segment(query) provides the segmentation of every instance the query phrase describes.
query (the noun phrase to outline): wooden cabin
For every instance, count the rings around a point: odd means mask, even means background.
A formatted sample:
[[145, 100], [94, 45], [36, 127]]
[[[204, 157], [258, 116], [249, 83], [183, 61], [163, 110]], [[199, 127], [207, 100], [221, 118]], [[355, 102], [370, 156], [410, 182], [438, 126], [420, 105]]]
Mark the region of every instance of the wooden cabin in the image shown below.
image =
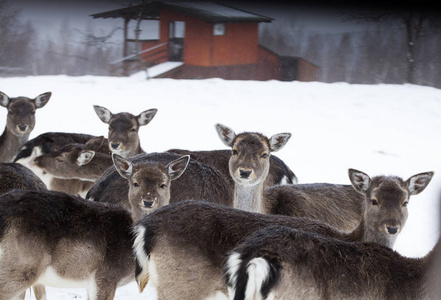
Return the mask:
[[[260, 45], [258, 38], [258, 27], [261, 22], [270, 23], [273, 19], [268, 17], [216, 3], [208, 2], [152, 2], [144, 4], [90, 15], [94, 18], [124, 18], [124, 38], [123, 57], [112, 63], [111, 74], [127, 76], [134, 72], [147, 68], [149, 77], [160, 78], [191, 79], [219, 78], [235, 80], [287, 80], [312, 81], [317, 79], [318, 67], [300, 58], [294, 57], [282, 57]], [[145, 39], [140, 37], [140, 31], [139, 23], [144, 20], [152, 20], [159, 22], [158, 31], [158, 37], [154, 39]], [[129, 22], [135, 23], [135, 37], [130, 37]], [[132, 44], [136, 44], [134, 55], [129, 49]]]

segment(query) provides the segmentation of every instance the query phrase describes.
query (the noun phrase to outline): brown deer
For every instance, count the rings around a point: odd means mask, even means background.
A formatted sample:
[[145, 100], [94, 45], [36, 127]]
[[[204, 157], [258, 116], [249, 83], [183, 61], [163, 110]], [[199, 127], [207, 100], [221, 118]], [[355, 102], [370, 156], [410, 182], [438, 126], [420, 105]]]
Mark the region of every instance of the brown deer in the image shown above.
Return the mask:
[[49, 191], [15, 191], [0, 196], [0, 247], [1, 251], [0, 262], [0, 299], [13, 299], [21, 297], [30, 286], [76, 287], [86, 288], [88, 299], [107, 300], [113, 299], [117, 287], [126, 284], [134, 279], [135, 264], [132, 249], [134, 236], [132, 229], [133, 222], [130, 213], [121, 207], [87, 201], [79, 197], [61, 192]]
[[107, 139], [102, 136], [98, 137], [93, 137], [84, 144], [76, 143], [68, 144], [55, 151], [37, 156], [34, 160], [34, 164], [44, 172], [51, 175], [56, 178], [65, 179], [75, 179], [94, 182], [101, 177], [105, 170], [112, 165], [112, 158], [108, 149]]
[[11, 98], [0, 91], [0, 105], [8, 109], [6, 124], [4, 131], [0, 137], [0, 162], [3, 163], [13, 162], [20, 148], [28, 141], [30, 134], [34, 128], [36, 123], [35, 112], [36, 110], [45, 106], [51, 97], [51, 92], [47, 92], [40, 95], [33, 99], [25, 97], [19, 97]]
[[61, 191], [73, 194], [80, 194], [83, 198], [93, 184], [93, 181], [76, 179], [75, 178], [67, 179], [58, 178], [40, 168], [34, 163], [37, 157], [55, 152], [66, 145], [74, 143], [85, 144], [95, 136], [85, 134], [58, 132], [48, 132], [43, 134], [42, 134], [24, 144], [15, 158], [15, 162], [22, 164], [30, 169], [43, 180], [49, 190]]
[[276, 226], [263, 229], [252, 234], [229, 254], [225, 267], [225, 278], [229, 287], [230, 299], [238, 300], [291, 299], [439, 299], [441, 279], [441, 244], [439, 240], [433, 250], [423, 258], [412, 258], [404, 257], [391, 249], [375, 243], [346, 242], [332, 237], [284, 226]]
[[[38, 176], [35, 175], [32, 171], [20, 164], [16, 163], [0, 163], [0, 195], [1, 195], [14, 190], [33, 190], [42, 191], [47, 190], [45, 185]], [[44, 299], [46, 293], [45, 286], [37, 285], [33, 287], [35, 295], [38, 300]], [[25, 293], [23, 292], [19, 299], [25, 299]]]
[[3, 194], [15, 189], [26, 190], [47, 190], [46, 186], [39, 177], [35, 175], [32, 171], [18, 163], [0, 163], [0, 194]]
[[137, 221], [143, 216], [150, 213], [158, 208], [169, 204], [170, 200], [172, 181], [177, 179], [183, 174], [189, 163], [190, 157], [186, 155], [170, 162], [166, 165], [156, 161], [145, 161], [141, 164], [135, 164], [119, 155], [113, 154], [112, 156], [115, 167], [118, 172], [123, 178], [127, 179], [129, 188], [128, 195], [130, 206], [130, 211], [134, 220]]
[[[189, 199], [210, 199], [210, 201], [231, 206], [232, 195], [229, 181], [216, 169], [201, 163], [191, 158], [185, 171], [178, 179], [174, 180], [170, 188], [170, 202], [172, 203]], [[120, 176], [115, 166], [110, 166], [94, 184], [87, 193], [86, 198], [97, 202], [106, 202], [120, 205], [130, 210], [131, 207], [128, 195], [129, 193], [129, 186], [127, 183], [127, 179]], [[126, 159], [132, 164], [134, 168], [141, 168], [145, 165], [148, 166], [159, 163], [166, 165], [172, 161], [179, 159], [182, 155], [164, 152], [158, 153], [142, 154]]]
[[141, 148], [139, 136], [138, 134], [140, 126], [147, 125], [153, 119], [157, 112], [157, 109], [151, 109], [144, 111], [137, 116], [127, 112], [123, 112], [114, 114], [105, 107], [94, 105], [94, 109], [101, 121], [109, 125], [108, 138], [109, 150], [124, 157], [132, 157], [138, 154], [145, 153], [145, 151]]
[[[350, 233], [345, 233], [317, 220], [279, 215], [260, 214], [200, 201], [188, 201], [172, 204], [159, 209], [145, 217], [135, 225], [136, 238], [134, 246], [137, 261], [136, 278], [142, 292], [149, 279], [157, 290], [159, 299], [205, 299], [209, 297], [227, 297], [227, 287], [222, 278], [223, 262], [228, 252], [244, 241], [247, 236], [256, 231], [269, 226], [287, 226], [292, 228], [321, 234], [348, 242], [361, 241], [365, 242], [375, 240], [383, 243], [388, 247], [395, 236], [385, 238], [384, 229], [376, 227], [380, 205], [387, 210], [389, 201], [400, 201], [402, 207], [406, 207], [410, 194], [414, 195], [424, 190], [434, 173], [430, 172], [413, 176], [408, 182], [407, 192], [398, 187], [398, 183], [393, 186], [387, 182], [367, 179], [363, 174], [351, 170], [353, 181], [360, 190], [366, 190], [366, 195], [373, 191], [376, 202], [365, 208], [371, 212], [363, 214], [359, 227]], [[391, 214], [395, 214], [396, 206], [392, 206]], [[408, 198], [401, 198], [404, 194]]]
[[268, 176], [271, 164], [270, 163], [271, 152], [277, 151], [284, 147], [292, 135], [287, 133], [276, 134], [269, 138], [260, 133], [246, 132], [237, 135], [233, 130], [222, 124], [216, 124], [216, 130], [221, 140], [224, 144], [232, 149], [230, 155], [228, 163], [230, 176], [234, 181], [234, 194], [233, 207], [248, 211], [261, 212], [261, 200], [266, 180]]

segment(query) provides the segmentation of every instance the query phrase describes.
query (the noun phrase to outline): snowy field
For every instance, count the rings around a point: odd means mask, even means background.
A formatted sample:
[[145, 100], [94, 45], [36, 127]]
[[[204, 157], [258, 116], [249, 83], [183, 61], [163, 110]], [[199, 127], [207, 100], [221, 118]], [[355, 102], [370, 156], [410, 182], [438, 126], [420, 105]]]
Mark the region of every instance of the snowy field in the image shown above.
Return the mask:
[[[417, 173], [435, 170], [435, 176], [425, 191], [411, 198], [409, 205], [409, 219], [395, 246], [399, 253], [412, 257], [423, 257], [433, 246], [438, 238], [437, 201], [441, 191], [441, 140], [439, 136], [441, 127], [441, 89], [411, 85], [362, 85], [289, 82], [226, 81], [221, 79], [197, 80], [145, 79], [145, 72], [128, 78], [48, 76], [0, 79], [0, 90], [11, 97], [20, 96], [35, 97], [43, 92], [52, 91], [52, 97], [45, 107], [37, 111], [37, 124], [30, 138], [49, 131], [86, 133], [96, 135], [107, 135], [107, 125], [99, 120], [93, 109], [93, 104], [103, 106], [115, 113], [125, 111], [137, 114], [153, 107], [159, 111], [150, 124], [140, 129], [142, 147], [148, 152], [164, 151], [171, 148], [180, 148], [194, 150], [226, 149], [215, 132], [214, 125], [218, 122], [228, 126], [238, 133], [244, 131], [258, 131], [270, 136], [275, 133], [292, 132], [292, 138], [284, 148], [275, 154], [289, 166], [298, 177], [300, 183], [324, 182], [348, 184], [347, 168], [354, 168], [365, 172], [372, 176], [381, 174], [401, 176], [405, 179]], [[139, 294], [135, 282], [117, 290], [116, 299], [156, 299], [150, 288]], [[87, 299], [85, 290], [48, 288], [48, 299]], [[6, 109], [0, 107], [0, 127], [5, 127]], [[29, 291], [25, 299], [35, 299]]]

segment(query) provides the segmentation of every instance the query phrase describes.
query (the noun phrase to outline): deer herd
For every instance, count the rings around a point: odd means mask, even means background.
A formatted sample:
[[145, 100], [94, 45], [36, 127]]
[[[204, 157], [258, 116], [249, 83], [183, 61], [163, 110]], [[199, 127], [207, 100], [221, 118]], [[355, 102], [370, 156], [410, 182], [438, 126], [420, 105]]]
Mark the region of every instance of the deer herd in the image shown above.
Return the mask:
[[236, 133], [230, 128], [221, 124], [215, 124], [216, 133], [229, 150], [198, 151], [171, 149], [164, 152], [147, 153], [141, 148], [139, 128], [151, 122], [157, 113], [157, 109], [149, 109], [136, 116], [126, 112], [114, 113], [102, 106], [93, 107], [99, 119], [108, 125], [108, 137], [64, 132], [48, 132], [28, 140], [36, 122], [35, 111], [48, 103], [51, 92], [44, 93], [33, 99], [25, 97], [10, 98], [0, 91], [0, 105], [7, 109], [6, 127], [0, 138], [0, 300], [23, 298], [31, 287], [37, 300], [47, 299], [45, 286], [86, 288], [89, 300], [113, 299], [117, 288], [136, 279], [141, 293], [148, 283], [157, 291], [158, 299], [255, 299], [438, 299], [441, 295], [441, 248], [440, 241], [424, 258], [406, 258], [391, 249], [407, 220], [409, 198], [422, 192], [432, 179], [434, 172], [419, 173], [405, 180], [396, 176], [370, 176], [360, 170], [348, 169], [349, 184], [315, 183], [301, 185], [291, 169], [272, 153], [282, 149], [292, 136], [287, 132], [268, 137], [258, 132]]

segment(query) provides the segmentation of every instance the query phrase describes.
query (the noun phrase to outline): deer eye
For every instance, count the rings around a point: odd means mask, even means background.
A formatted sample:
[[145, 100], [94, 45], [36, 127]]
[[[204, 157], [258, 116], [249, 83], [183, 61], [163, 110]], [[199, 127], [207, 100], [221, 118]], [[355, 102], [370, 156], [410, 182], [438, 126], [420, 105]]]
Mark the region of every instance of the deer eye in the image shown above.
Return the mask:
[[62, 157], [58, 156], [54, 159], [56, 159], [56, 161], [60, 162], [64, 162], [64, 159]]
[[375, 200], [371, 200], [371, 204], [374, 206], [378, 206], [378, 202]]
[[403, 207], [406, 207], [407, 206], [409, 202], [407, 201], [403, 203]]
[[166, 184], [161, 184], [160, 187], [161, 189], [165, 189], [166, 188]]
[[265, 159], [269, 157], [270, 156], [266, 153], [265, 153], [261, 155], [262, 156], [260, 157]]
[[109, 126], [108, 130], [111, 131], [113, 130], [113, 128]]
[[238, 151], [234, 149], [232, 151], [232, 155], [238, 155]]
[[136, 182], [134, 182], [133, 185], [135, 187], [139, 187], [140, 185]]
[[128, 130], [130, 131], [128, 132], [136, 132], [136, 128], [132, 128]]

